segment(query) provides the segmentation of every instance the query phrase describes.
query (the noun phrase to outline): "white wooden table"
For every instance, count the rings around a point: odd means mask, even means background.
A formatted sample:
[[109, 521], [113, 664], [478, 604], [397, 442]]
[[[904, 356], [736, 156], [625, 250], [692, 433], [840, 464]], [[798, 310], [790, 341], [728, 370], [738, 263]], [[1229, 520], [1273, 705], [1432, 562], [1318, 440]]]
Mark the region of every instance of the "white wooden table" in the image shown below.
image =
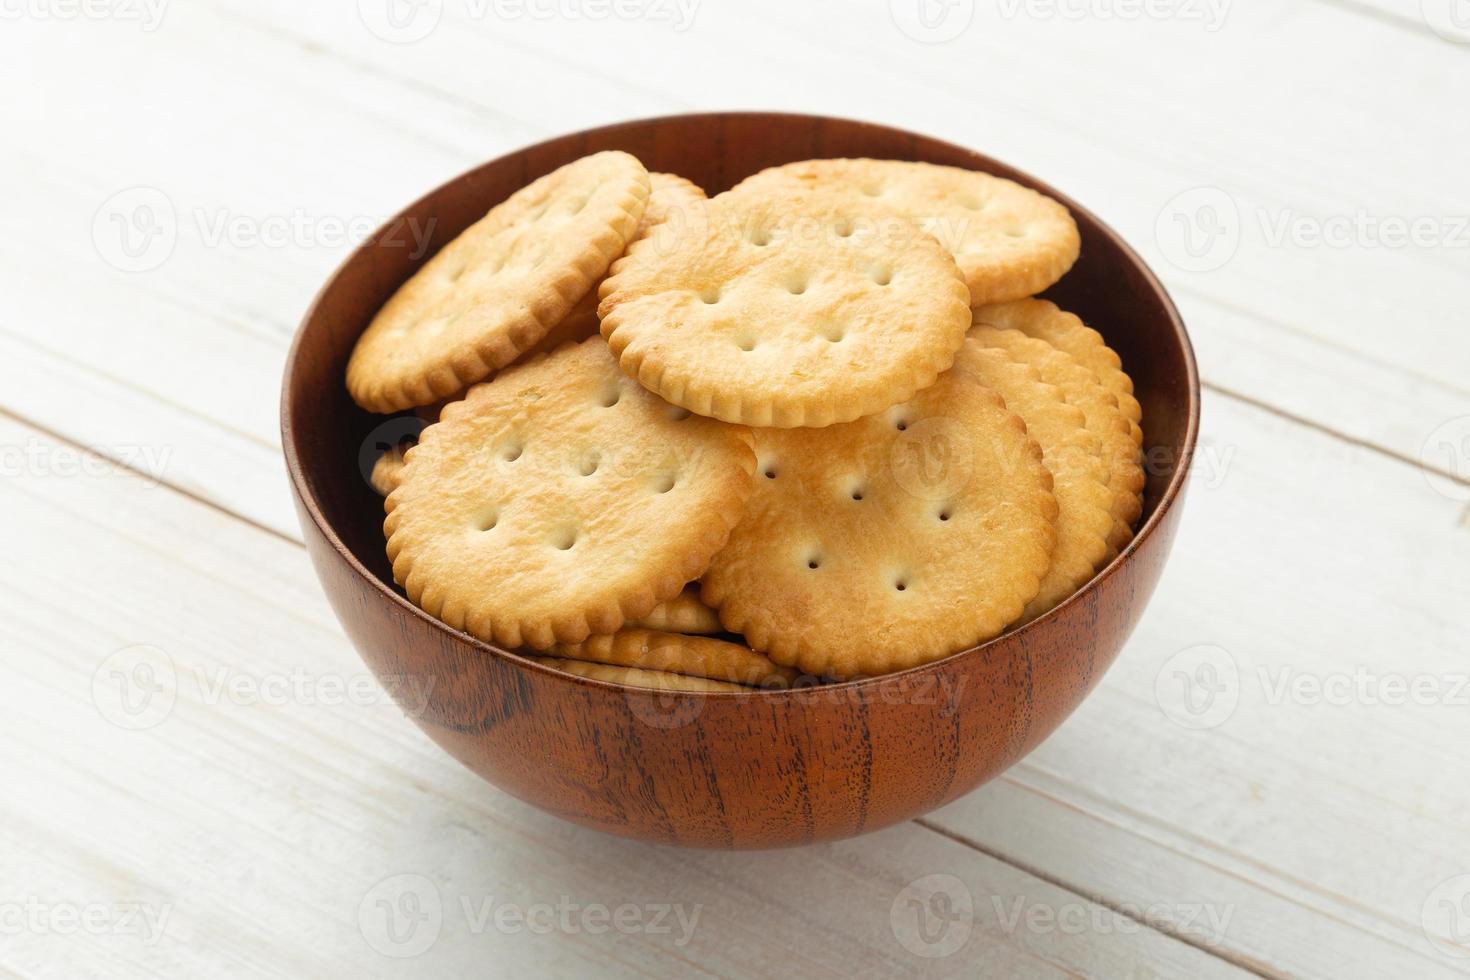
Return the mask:
[[[1470, 970], [1470, 179], [1470, 5], [1464, 1], [992, 0], [820, 0], [620, 0], [617, 7], [480, 0], [174, 0], [5, 0], [0, 6], [0, 488], [6, 558], [0, 565], [0, 976], [989, 975], [1438, 977]], [[428, 188], [484, 159], [548, 135], [620, 119], [703, 108], [804, 109], [898, 124], [967, 144], [1031, 170], [1088, 203], [1132, 241], [1168, 282], [1193, 332], [1206, 389], [1202, 450], [1175, 554], [1143, 623], [1100, 688], [1050, 741], [1000, 780], [924, 819], [852, 841], [791, 852], [729, 855], [658, 849], [582, 831], [501, 795], [439, 752], [372, 683], [324, 603], [299, 542], [279, 455], [276, 403], [284, 349], [313, 290], [367, 228]], [[949, 902], [909, 904], [919, 879]]]

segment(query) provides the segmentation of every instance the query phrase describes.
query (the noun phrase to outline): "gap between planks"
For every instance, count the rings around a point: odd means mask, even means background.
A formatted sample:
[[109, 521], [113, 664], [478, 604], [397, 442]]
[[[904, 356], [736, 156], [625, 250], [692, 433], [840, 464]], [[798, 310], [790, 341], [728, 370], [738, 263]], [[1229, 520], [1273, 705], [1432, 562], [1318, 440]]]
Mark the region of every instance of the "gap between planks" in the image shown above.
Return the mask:
[[1422, 472], [1431, 472], [1470, 488], [1470, 480], [1450, 470], [1410, 456], [1402, 452], [1379, 445], [1366, 439], [1342, 432], [1320, 422], [1270, 404], [1259, 399], [1213, 382], [1202, 381], [1201, 388], [1231, 399], [1250, 407], [1352, 446], [1369, 451], [1390, 460], [1409, 466]]
[[[243, 14], [233, 6], [211, 3], [211, 14], [224, 21], [237, 24], [280, 42], [297, 47], [313, 56], [327, 58], [353, 70], [386, 77], [413, 90], [451, 105], [512, 122], [544, 138], [556, 135], [537, 124], [527, 123], [499, 112], [490, 106], [426, 82], [410, 74], [395, 70], [391, 64], [371, 62], [284, 25]], [[1424, 24], [1373, 5], [1372, 0], [1314, 0], [1317, 7], [1343, 15], [1385, 24], [1422, 40], [1433, 40], [1433, 35]], [[1235, 308], [1236, 312], [1269, 325], [1288, 328], [1311, 342], [1352, 357], [1365, 357], [1363, 352], [1343, 344], [1334, 338], [1273, 321], [1263, 313], [1245, 308]], [[620, 87], [664, 101], [667, 111], [691, 111], [694, 107], [682, 101], [669, 99], [666, 92], [649, 92], [626, 85], [626, 81], [602, 72], [593, 64], [564, 65], [609, 85]], [[520, 54], [557, 61], [555, 54], [497, 37], [495, 41]], [[1203, 300], [1231, 307], [1206, 293], [1197, 293]], [[1406, 375], [1414, 374], [1395, 364], [1393, 372]], [[1444, 381], [1433, 378], [1435, 384], [1444, 385]], [[1258, 407], [1268, 407], [1258, 402], [1250, 402]]]
[[1114, 902], [1102, 895], [1090, 894], [1037, 866], [1005, 855], [966, 836], [933, 822], [927, 817], [918, 817], [910, 821], [923, 828], [993, 859], [1011, 866], [1029, 875], [1105, 908], [1121, 919], [1137, 923], [1140, 928], [1153, 930], [1246, 972], [1270, 980], [1286, 975], [1269, 971], [1264, 964], [1236, 952], [1212, 946], [1166, 922], [1151, 924], [1130, 913], [1122, 904]]

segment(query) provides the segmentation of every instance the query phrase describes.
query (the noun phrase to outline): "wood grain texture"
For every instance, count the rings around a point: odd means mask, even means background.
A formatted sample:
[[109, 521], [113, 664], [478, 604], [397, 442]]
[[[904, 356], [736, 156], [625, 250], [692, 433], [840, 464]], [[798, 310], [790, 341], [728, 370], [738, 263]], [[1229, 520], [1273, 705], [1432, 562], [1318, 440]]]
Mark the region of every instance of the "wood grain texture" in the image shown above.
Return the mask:
[[[416, 720], [448, 751], [499, 787], [568, 819], [627, 836], [700, 847], [745, 848], [800, 844], [863, 833], [927, 811], [993, 778], [1049, 735], [1100, 679], [1141, 614], [1168, 554], [1198, 424], [1198, 383], [1187, 338], [1163, 289], [1123, 243], [1084, 209], [1066, 198], [1083, 236], [1083, 259], [1049, 295], [1101, 328], [1132, 369], [1152, 461], [1142, 529], [1130, 548], [1091, 585], [1048, 615], [975, 651], [902, 674], [819, 689], [749, 695], [648, 695], [551, 671], [450, 629], [411, 606], [393, 586], [383, 553], [380, 509], [358, 466], [359, 449], [384, 422], [353, 406], [340, 380], [354, 340], [386, 297], [424, 261], [382, 234], [349, 257], [309, 309], [288, 360], [282, 399], [282, 437], [308, 550], [340, 619], [370, 666], [381, 675], [433, 678], [433, 698]], [[434, 227], [439, 246], [522, 185], [582, 155], [611, 148], [630, 151], [654, 170], [678, 173], [714, 193], [767, 166], [810, 157], [865, 156], [914, 159], [986, 170], [1057, 195], [1030, 177], [969, 151], [902, 131], [850, 121], [778, 114], [714, 114], [673, 117], [616, 125], [552, 140], [492, 161], [430, 193], [388, 224]]]
[[[1020, 976], [1104, 975], [1143, 966], [1156, 976], [1242, 976], [1219, 959], [1069, 891], [910, 822], [855, 840], [784, 853], [736, 855], [659, 847], [579, 829], [498, 792], [443, 753], [408, 721], [343, 637], [301, 548], [123, 470], [101, 468], [68, 477], [35, 469], [0, 483], [14, 561], [0, 564], [0, 615], [5, 623], [6, 682], [0, 689], [6, 736], [0, 743], [0, 904], [5, 916], [0, 973], [27, 978], [221, 976], [396, 978], [432, 976], [972, 976], [977, 970]], [[974, 908], [962, 946], [942, 958], [903, 944], [904, 888], [937, 873]], [[143, 643], [158, 650], [160, 710], [123, 713], [121, 696], [139, 699], [146, 689], [108, 684], [116, 653]], [[419, 949], [405, 917], [395, 946], [373, 918], [407, 886], [440, 901]], [[0, 446], [35, 442], [55, 459], [69, 447], [0, 417]], [[1032, 910], [1106, 925], [1095, 937], [1026, 925]], [[102, 928], [68, 930], [64, 909], [104, 909]], [[602, 927], [582, 909], [637, 910], [629, 928]], [[494, 916], [500, 909], [537, 916], [533, 926]], [[86, 540], [86, 561], [56, 542]], [[65, 605], [82, 593], [96, 598], [84, 608]], [[655, 929], [652, 918], [662, 906], [674, 911]], [[125, 924], [123, 907], [148, 913]]]

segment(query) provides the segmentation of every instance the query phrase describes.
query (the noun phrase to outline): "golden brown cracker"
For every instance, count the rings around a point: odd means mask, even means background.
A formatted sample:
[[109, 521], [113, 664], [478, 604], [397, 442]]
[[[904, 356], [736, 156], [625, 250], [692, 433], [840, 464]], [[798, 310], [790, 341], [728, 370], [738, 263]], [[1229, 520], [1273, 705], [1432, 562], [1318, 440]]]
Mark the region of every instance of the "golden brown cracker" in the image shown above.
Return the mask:
[[601, 339], [593, 338], [503, 372], [446, 407], [439, 422], [424, 429], [387, 504], [388, 551], [395, 577], [413, 601], [450, 625], [497, 644], [543, 649], [556, 642], [577, 643], [593, 632], [611, 633], [679, 593], [724, 543], [750, 491], [754, 460], [748, 431], [672, 409], [622, 374]]
[[448, 397], [515, 360], [560, 322], [606, 271], [636, 231], [650, 194], [648, 174], [634, 156], [618, 151], [604, 151], [568, 164], [516, 192], [446, 245], [390, 297], [357, 342], [347, 368], [347, 387], [360, 406], [375, 412], [391, 412], [427, 404]]
[[1036, 594], [1055, 545], [1057, 507], [1040, 451], [1020, 418], [1005, 408], [1002, 398], [966, 372], [953, 370], [909, 400], [876, 415], [823, 429], [754, 429], [758, 458], [756, 485], [743, 518], [702, 579], [702, 598], [718, 608], [722, 622], [772, 659], [813, 674], [844, 678], [892, 672], [935, 660], [995, 636], [1019, 616]]
[[1006, 179], [969, 169], [895, 160], [853, 159], [804, 160], [772, 168], [744, 180], [735, 192], [790, 184], [829, 191], [840, 190], [853, 199], [882, 205], [904, 215], [940, 240], [954, 255], [968, 285], [974, 305], [1033, 296], [1061, 278], [1078, 258], [1081, 237], [1067, 208], [1051, 198]]
[[952, 259], [934, 239], [898, 217], [863, 204], [779, 189], [767, 194], [715, 197], [701, 211], [700, 220], [675, 229], [671, 221], [631, 246], [602, 287], [601, 330], [626, 372], [667, 400], [699, 414], [733, 422], [770, 427], [823, 426], [882, 411], [930, 383], [949, 366], [963, 338], [967, 292]]

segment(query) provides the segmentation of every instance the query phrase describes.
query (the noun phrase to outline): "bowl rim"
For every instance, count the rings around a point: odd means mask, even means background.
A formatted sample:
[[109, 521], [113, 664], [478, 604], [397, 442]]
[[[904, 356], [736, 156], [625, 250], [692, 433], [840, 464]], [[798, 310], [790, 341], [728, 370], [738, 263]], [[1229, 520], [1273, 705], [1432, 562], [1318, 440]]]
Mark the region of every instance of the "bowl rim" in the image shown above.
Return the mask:
[[[751, 111], [710, 111], [643, 117], [555, 135], [501, 154], [457, 174], [397, 210], [375, 232], [350, 251], [318, 288], [295, 331], [284, 365], [279, 406], [282, 448], [292, 490], [323, 538], [378, 595], [434, 628], [514, 667], [539, 672], [559, 682], [626, 695], [629, 690], [647, 691], [651, 696], [741, 701], [756, 698], [807, 700], [846, 696], [886, 684], [909, 684], [953, 667], [956, 660], [977, 656], [995, 644], [1023, 638], [1118, 572], [1154, 532], [1185, 489], [1196, 449], [1200, 414], [1200, 381], [1192, 342], [1174, 300], [1150, 266], [1114, 229], [1086, 207], [1030, 173], [981, 152], [938, 137], [880, 123], [822, 114]], [[748, 692], [678, 691], [637, 687], [570, 674], [484, 641], [434, 618], [381, 580], [360, 562], [326, 519], [305, 478], [291, 421], [291, 382], [309, 324], [316, 318], [328, 292], [348, 268], [368, 251], [401, 214], [412, 211], [475, 172], [527, 151], [533, 152], [570, 137], [586, 139], [661, 123], [775, 118], [855, 125], [900, 137], [915, 138], [972, 157], [982, 172], [1002, 172], [1058, 201], [1075, 214], [1084, 214], [1104, 238], [1135, 266], [1161, 303], [1183, 354], [1187, 399], [1184, 439], [1177, 464], [1153, 512], [1118, 555], [1061, 603], [1014, 631], [1006, 631], [977, 646], [897, 672], [792, 688], [755, 688]]]

